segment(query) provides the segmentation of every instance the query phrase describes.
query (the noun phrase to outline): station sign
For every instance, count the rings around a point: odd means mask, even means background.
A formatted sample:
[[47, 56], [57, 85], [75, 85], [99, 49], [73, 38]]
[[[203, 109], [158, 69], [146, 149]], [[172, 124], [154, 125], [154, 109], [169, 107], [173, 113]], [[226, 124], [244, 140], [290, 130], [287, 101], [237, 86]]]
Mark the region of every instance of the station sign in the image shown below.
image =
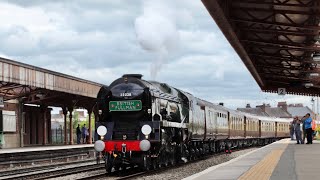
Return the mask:
[[286, 88], [278, 88], [278, 95], [286, 95]]
[[128, 100], [126, 101], [110, 101], [109, 104], [109, 110], [112, 111], [140, 111], [142, 108], [142, 104], [141, 100]]

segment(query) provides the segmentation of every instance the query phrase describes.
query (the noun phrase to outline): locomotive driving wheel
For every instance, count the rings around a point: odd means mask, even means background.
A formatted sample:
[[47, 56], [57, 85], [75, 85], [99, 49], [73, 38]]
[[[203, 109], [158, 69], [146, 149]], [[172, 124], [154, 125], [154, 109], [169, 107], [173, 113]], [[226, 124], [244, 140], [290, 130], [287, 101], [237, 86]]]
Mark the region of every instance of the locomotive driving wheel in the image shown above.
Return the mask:
[[105, 166], [107, 173], [111, 173], [111, 172], [113, 165], [113, 160], [110, 154], [107, 154], [105, 157]]
[[151, 162], [153, 163], [151, 163], [153, 170], [158, 169], [158, 159], [157, 158], [153, 158]]
[[148, 171], [151, 169], [151, 158], [147, 155], [143, 155], [143, 170]]
[[170, 156], [170, 163], [173, 167], [176, 163], [176, 155], [175, 157], [176, 151], [176, 147], [172, 147], [171, 149]]

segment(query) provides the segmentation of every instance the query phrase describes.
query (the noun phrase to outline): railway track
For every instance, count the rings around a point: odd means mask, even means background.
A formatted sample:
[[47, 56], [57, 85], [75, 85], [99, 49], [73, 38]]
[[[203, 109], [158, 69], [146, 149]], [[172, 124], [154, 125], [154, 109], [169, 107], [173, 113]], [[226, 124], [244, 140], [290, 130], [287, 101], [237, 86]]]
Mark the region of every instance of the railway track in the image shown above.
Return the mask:
[[79, 161], [73, 162], [63, 163], [53, 164], [41, 166], [25, 168], [22, 169], [22, 168], [12, 170], [0, 171], [0, 180], [3, 177], [16, 175], [20, 174], [24, 174], [39, 171], [48, 170], [63, 166], [78, 164], [94, 162], [96, 162], [96, 159], [90, 159], [88, 160]]
[[124, 179], [128, 178], [132, 176], [133, 177], [137, 176], [137, 174], [143, 174], [148, 172], [142, 171], [137, 167], [132, 168], [128, 168], [124, 171], [125, 170], [114, 171], [109, 174], [105, 172], [93, 175], [85, 176], [87, 177], [77, 178], [77, 180], [88, 180], [97, 179], [108, 178], [113, 178], [115, 180], [124, 178], [122, 179]]
[[[69, 165], [76, 163], [72, 162], [68, 163], [54, 165], [44, 167], [39, 167], [24, 169], [16, 170], [9, 172], [0, 172], [0, 179], [38, 179], [36, 180], [44, 179], [61, 177], [81, 173], [93, 171], [104, 170], [101, 172], [96, 172], [99, 174], [90, 175], [85, 177], [79, 178], [79, 180], [92, 179], [101, 179], [110, 178], [118, 180], [130, 179], [144, 175], [151, 175], [156, 173], [160, 173], [169, 169], [173, 168], [177, 168], [188, 164], [193, 163], [209, 158], [220, 156], [225, 154], [225, 152], [221, 152], [216, 154], [204, 156], [195, 160], [189, 161], [186, 163], [179, 163], [174, 166], [168, 166], [159, 168], [154, 170], [146, 171], [141, 171], [138, 167], [130, 168], [125, 170], [115, 171], [109, 174], [106, 174], [104, 164], [94, 164], [88, 165], [88, 164], [80, 166], [65, 168], [57, 169], [53, 169], [69, 164]], [[244, 150], [249, 148], [245, 148], [243, 149], [234, 149], [233, 152]], [[34, 171], [41, 171], [42, 172], [36, 172]], [[94, 161], [96, 160], [91, 160]]]
[[40, 172], [36, 172], [25, 174], [21, 174], [8, 177], [7, 177], [4, 179], [11, 180], [15, 180], [24, 179], [22, 180], [28, 179], [39, 180], [51, 178], [55, 178], [59, 177], [64, 176], [90, 171], [102, 169], [104, 169], [104, 165], [102, 164], [94, 164], [90, 165], [86, 165], [74, 167], [60, 169], [56, 170], [52, 170]]

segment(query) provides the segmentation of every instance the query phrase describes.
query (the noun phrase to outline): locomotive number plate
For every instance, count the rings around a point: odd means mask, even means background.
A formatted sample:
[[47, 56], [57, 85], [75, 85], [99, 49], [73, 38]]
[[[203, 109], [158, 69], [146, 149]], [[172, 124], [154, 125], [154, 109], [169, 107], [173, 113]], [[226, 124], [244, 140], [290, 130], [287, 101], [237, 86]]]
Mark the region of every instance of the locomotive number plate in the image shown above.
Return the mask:
[[142, 108], [142, 104], [141, 100], [129, 100], [127, 101], [110, 101], [109, 104], [109, 110], [112, 111], [140, 111]]

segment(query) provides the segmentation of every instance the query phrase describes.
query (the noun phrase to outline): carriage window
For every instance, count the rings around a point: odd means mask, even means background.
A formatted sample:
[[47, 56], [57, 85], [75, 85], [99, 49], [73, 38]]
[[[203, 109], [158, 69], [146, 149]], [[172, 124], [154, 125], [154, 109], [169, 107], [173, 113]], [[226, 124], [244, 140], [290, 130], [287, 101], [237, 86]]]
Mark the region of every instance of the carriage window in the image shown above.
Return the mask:
[[238, 130], [238, 126], [239, 124], [237, 116], [236, 119], [236, 125], [235, 129]]
[[244, 123], [242, 117], [241, 120], [241, 130], [244, 130]]
[[231, 128], [234, 129], [234, 121], [232, 117], [231, 124]]
[[271, 131], [271, 123], [268, 123], [268, 128], [269, 126], [268, 130]]
[[235, 130], [237, 130], [237, 118], [235, 118]]

